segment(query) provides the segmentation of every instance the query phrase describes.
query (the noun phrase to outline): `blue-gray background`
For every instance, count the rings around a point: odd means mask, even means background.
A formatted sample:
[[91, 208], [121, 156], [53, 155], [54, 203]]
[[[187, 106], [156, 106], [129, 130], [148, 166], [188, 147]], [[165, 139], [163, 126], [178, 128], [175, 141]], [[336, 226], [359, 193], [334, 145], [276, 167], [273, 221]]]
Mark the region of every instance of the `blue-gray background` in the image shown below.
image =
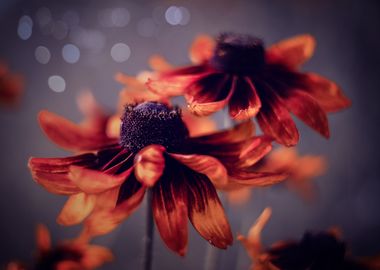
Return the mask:
[[[134, 74], [147, 67], [147, 59], [153, 53], [163, 54], [172, 64], [187, 64], [187, 50], [193, 38], [200, 33], [216, 34], [228, 30], [256, 35], [263, 38], [268, 45], [281, 39], [300, 33], [312, 33], [318, 41], [315, 57], [303, 67], [324, 75], [338, 82], [353, 102], [352, 108], [329, 117], [332, 135], [330, 140], [325, 140], [298, 122], [302, 134], [300, 146], [301, 153], [323, 154], [327, 157], [329, 165], [328, 173], [317, 180], [319, 199], [315, 204], [306, 204], [286, 189], [276, 188], [255, 191], [249, 204], [243, 208], [229, 208], [228, 213], [234, 233], [246, 231], [265, 206], [273, 206], [273, 216], [264, 233], [264, 241], [267, 245], [279, 239], [298, 238], [307, 229], [325, 229], [335, 225], [340, 226], [355, 255], [373, 255], [380, 252], [380, 216], [378, 208], [380, 201], [380, 189], [378, 148], [379, 130], [379, 86], [380, 8], [376, 1], [157, 1], [73, 1], [1, 0], [0, 5], [0, 58], [8, 62], [11, 69], [25, 74], [26, 86], [20, 108], [12, 110], [1, 108], [0, 160], [1, 164], [0, 199], [0, 265], [12, 259], [31, 260], [35, 243], [34, 230], [36, 224], [42, 222], [48, 225], [55, 241], [75, 236], [79, 228], [65, 228], [56, 224], [55, 219], [65, 199], [48, 193], [32, 181], [26, 165], [29, 156], [61, 156], [66, 154], [46, 139], [37, 125], [36, 113], [45, 108], [77, 121], [81, 119], [74, 100], [81, 89], [91, 89], [100, 102], [112, 110], [116, 102], [120, 85], [113, 80], [113, 75], [118, 71]], [[141, 258], [145, 203], [131, 218], [112, 234], [98, 238], [95, 242], [110, 246], [118, 259], [113, 263], [103, 269], [139, 269]], [[50, 10], [54, 24], [69, 10], [81, 19], [72, 26], [92, 32], [102, 44], [92, 49], [75, 43], [69, 35], [60, 40], [38, 28], [36, 13], [43, 6]], [[166, 249], [157, 236], [154, 249], [154, 269], [201, 269], [208, 251], [207, 244], [191, 229], [188, 255], [184, 258], [179, 258]], [[237, 241], [232, 248], [219, 254], [219, 269], [248, 269], [249, 260]], [[108, 27], [98, 21], [109, 8], [126, 8], [131, 18], [124, 27]], [[183, 25], [170, 25], [165, 18], [165, 13], [170, 6], [184, 6], [190, 15], [190, 20], [182, 12]], [[131, 51], [129, 59], [122, 63], [115, 62], [110, 55], [111, 46], [120, 42], [127, 44]], [[61, 54], [62, 46], [71, 42], [80, 49], [81, 54], [78, 63], [71, 64], [64, 61]], [[26, 40], [20, 39], [17, 32], [19, 20], [24, 14], [30, 16], [34, 23], [31, 37]], [[48, 77], [60, 74], [66, 81], [66, 91], [57, 94], [48, 87]], [[35, 60], [35, 48], [42, 45], [50, 49], [51, 59], [46, 65]]]

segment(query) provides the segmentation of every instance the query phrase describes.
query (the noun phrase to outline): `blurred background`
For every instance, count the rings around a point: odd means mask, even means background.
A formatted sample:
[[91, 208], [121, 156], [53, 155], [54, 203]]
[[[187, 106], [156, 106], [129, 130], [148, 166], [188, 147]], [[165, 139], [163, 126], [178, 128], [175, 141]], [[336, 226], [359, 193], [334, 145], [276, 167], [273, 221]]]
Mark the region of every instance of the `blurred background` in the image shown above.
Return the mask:
[[[328, 161], [328, 172], [316, 180], [318, 199], [313, 203], [306, 203], [282, 186], [255, 190], [249, 202], [243, 207], [230, 206], [227, 210], [234, 234], [245, 233], [265, 206], [273, 207], [273, 217], [264, 231], [263, 240], [267, 245], [281, 239], [300, 238], [305, 230], [323, 230], [335, 225], [340, 227], [354, 255], [374, 255], [380, 253], [380, 180], [378, 174], [380, 163], [378, 141], [380, 137], [379, 83], [380, 65], [380, 5], [378, 1], [296, 1], [241, 1], [166, 1], [70, 0], [66, 1], [0, 0], [0, 59], [6, 62], [11, 70], [22, 74], [25, 79], [25, 92], [17, 108], [0, 108], [1, 134], [0, 168], [1, 172], [0, 194], [0, 266], [13, 259], [31, 261], [35, 247], [34, 233], [36, 224], [42, 222], [50, 228], [54, 241], [74, 237], [81, 227], [61, 227], [54, 222], [66, 198], [48, 193], [32, 180], [26, 165], [30, 156], [48, 157], [70, 155], [54, 145], [44, 136], [37, 123], [36, 116], [41, 109], [47, 109], [76, 121], [81, 119], [75, 100], [80, 91], [90, 88], [98, 101], [111, 111], [115, 108], [120, 86], [112, 77], [119, 71], [133, 75], [148, 68], [147, 59], [154, 53], [160, 54], [176, 65], [188, 63], [188, 48], [195, 36], [202, 33], [215, 35], [222, 31], [233, 31], [255, 35], [263, 39], [267, 45], [296, 34], [310, 33], [317, 38], [316, 54], [303, 68], [323, 75], [339, 83], [353, 103], [351, 109], [329, 116], [332, 138], [325, 140], [298, 121], [301, 132], [299, 151], [303, 154], [324, 155]], [[138, 211], [112, 234], [97, 238], [94, 242], [111, 247], [117, 260], [101, 269], [139, 269], [142, 261], [145, 208], [144, 203]], [[211, 253], [207, 243], [196, 234], [191, 226], [188, 256], [180, 258], [170, 252], [156, 234], [154, 249], [154, 269], [202, 269], [206, 255]], [[239, 243], [227, 250], [212, 254], [218, 258], [218, 270], [247, 269], [251, 263]], [[221, 117], [216, 116], [219, 126], [223, 125]]]

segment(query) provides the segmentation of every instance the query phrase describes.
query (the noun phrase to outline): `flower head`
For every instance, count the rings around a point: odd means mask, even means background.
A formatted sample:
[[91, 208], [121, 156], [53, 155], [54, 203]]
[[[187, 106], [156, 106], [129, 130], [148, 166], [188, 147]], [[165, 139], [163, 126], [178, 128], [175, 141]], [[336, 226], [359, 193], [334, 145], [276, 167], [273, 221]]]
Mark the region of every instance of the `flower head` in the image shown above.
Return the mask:
[[[253, 124], [249, 121], [241, 123], [233, 129], [196, 137], [190, 137], [178, 109], [155, 102], [146, 102], [138, 105], [127, 105], [123, 117], [119, 144], [114, 144], [92, 152], [65, 158], [30, 158], [29, 165], [33, 178], [50, 192], [70, 196], [57, 219], [59, 223], [67, 225], [77, 224], [85, 221], [84, 235], [93, 236], [107, 233], [115, 228], [133, 212], [140, 204], [148, 187], [153, 194], [152, 205], [155, 222], [162, 238], [169, 248], [181, 255], [185, 255], [187, 244], [187, 217], [199, 234], [216, 247], [225, 248], [232, 243], [232, 233], [215, 188], [227, 189], [239, 186], [262, 186], [271, 185], [284, 179], [287, 174], [252, 171], [251, 167], [271, 150], [271, 139], [264, 136], [255, 137], [253, 133]], [[65, 132], [65, 126], [55, 126], [54, 134]]]
[[[339, 87], [333, 82], [314, 73], [304, 73], [299, 71], [299, 67], [312, 56], [315, 45], [314, 37], [307, 35], [301, 35], [280, 42], [268, 48], [264, 48], [263, 42], [256, 37], [232, 33], [223, 33], [213, 42], [209, 41], [207, 46], [198, 47], [198, 51], [203, 49], [208, 53], [203, 54], [203, 61], [199, 61], [194, 65], [161, 73], [161, 75], [148, 81], [148, 88], [154, 92], [163, 96], [171, 96], [184, 95], [192, 112], [200, 116], [206, 116], [228, 106], [231, 117], [237, 120], [244, 120], [256, 116], [260, 126], [264, 133], [273, 137], [278, 142], [287, 146], [298, 144], [299, 134], [290, 114], [292, 113], [322, 135], [328, 138], [330, 134], [326, 113], [338, 111], [348, 107], [351, 103], [343, 94]], [[209, 54], [211, 48], [213, 48], [213, 53]]]

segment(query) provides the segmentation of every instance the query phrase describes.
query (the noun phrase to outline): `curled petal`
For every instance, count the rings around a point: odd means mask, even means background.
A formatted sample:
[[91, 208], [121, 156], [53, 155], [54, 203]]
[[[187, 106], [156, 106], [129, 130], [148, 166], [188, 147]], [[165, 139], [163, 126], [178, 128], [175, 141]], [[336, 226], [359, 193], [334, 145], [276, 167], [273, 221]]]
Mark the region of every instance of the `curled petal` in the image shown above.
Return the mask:
[[41, 224], [38, 224], [36, 231], [36, 238], [37, 248], [39, 252], [46, 252], [50, 250], [51, 246], [51, 238], [50, 233], [48, 229], [45, 225]]
[[335, 83], [317, 74], [313, 73], [305, 73], [305, 88], [304, 90], [317, 100], [319, 104], [325, 112], [336, 112], [351, 106], [351, 102], [344, 94], [340, 87]]
[[62, 195], [70, 195], [75, 194], [81, 191], [68, 177], [69, 176], [65, 173], [49, 173], [37, 171], [32, 171], [32, 176], [35, 181], [42, 186], [48, 191], [55, 194]]
[[65, 149], [74, 151], [78, 151], [95, 150], [108, 145], [115, 143], [116, 141], [105, 136], [101, 134], [95, 134], [89, 129], [87, 129], [82, 126], [76, 124], [60, 116], [50, 112], [46, 111], [41, 111], [38, 116], [39, 123], [46, 135], [50, 139], [55, 143]]
[[151, 145], [146, 147], [139, 151], [135, 158], [135, 175], [138, 181], [139, 181], [146, 186], [151, 187], [154, 185], [161, 176], [164, 170], [165, 166], [165, 160], [163, 154], [165, 150], [164, 146], [158, 145]]
[[96, 156], [93, 154], [83, 154], [75, 156], [62, 158], [33, 158], [33, 157], [29, 159], [28, 164], [29, 169], [33, 172], [34, 171], [50, 173], [52, 174], [57, 173], [67, 173], [71, 165], [84, 166], [92, 166], [96, 165]]
[[184, 177], [183, 172], [179, 170], [179, 164], [175, 164], [176, 168], [171, 166], [165, 172], [158, 184], [154, 186], [152, 205], [154, 218], [159, 232], [166, 245], [172, 250], [182, 256], [184, 256], [186, 252], [188, 239], [188, 234], [187, 219], [188, 215], [186, 185], [181, 177]]
[[[229, 102], [235, 90], [236, 86], [236, 82], [237, 80], [235, 75], [231, 82], [228, 77], [223, 78], [222, 81], [216, 81], [214, 86], [209, 88], [204, 88], [202, 92], [205, 92], [204, 95], [197, 93], [197, 97], [190, 95], [184, 95], [188, 102], [188, 107], [190, 111], [194, 114], [198, 116], [207, 116], [220, 110], [226, 106]], [[205, 102], [199, 100], [203, 99], [206, 99], [206, 92], [210, 96], [212, 92], [217, 90], [215, 89], [219, 89], [218, 91], [219, 95], [212, 94], [212, 97], [207, 97], [207, 99], [210, 99], [214, 101]]]
[[330, 135], [329, 129], [328, 122], [326, 114], [315, 99], [308, 94], [303, 91], [297, 90], [294, 89], [284, 101], [288, 109], [308, 125], [315, 130], [328, 139]]
[[195, 38], [190, 48], [189, 55], [191, 61], [195, 64], [200, 64], [210, 59], [212, 56], [214, 52], [215, 44], [215, 40], [211, 37], [207, 35], [200, 35]]
[[266, 91], [265, 102], [257, 116], [258, 123], [265, 134], [273, 137], [277, 142], [286, 146], [292, 146], [298, 143], [299, 138], [299, 134], [295, 124], [290, 115], [283, 102], [279, 96], [267, 85], [263, 85]]
[[254, 85], [249, 77], [245, 77], [238, 80], [234, 94], [233, 94], [229, 103], [229, 112], [232, 118], [236, 120], [245, 120], [255, 116], [261, 108], [261, 101], [257, 93]]
[[106, 190], [114, 188], [120, 186], [131, 173], [133, 171], [133, 167], [120, 174], [116, 175], [109, 174], [94, 170], [92, 170], [77, 166], [71, 166], [70, 168], [69, 177], [72, 182], [79, 188], [84, 192], [90, 194], [94, 194], [106, 191]]
[[71, 195], [65, 204], [58, 217], [57, 222], [62, 225], [66, 225], [66, 226], [78, 224], [82, 222], [91, 212], [94, 208], [96, 201], [95, 195], [88, 195], [84, 193], [80, 193], [73, 195]]
[[255, 164], [271, 151], [272, 147], [271, 143], [272, 139], [266, 136], [260, 136], [252, 139], [250, 144], [247, 145], [241, 152], [239, 157], [240, 161], [239, 162], [236, 166], [241, 167], [249, 167]]
[[279, 63], [284, 64], [292, 68], [297, 68], [312, 57], [315, 49], [316, 43], [315, 38], [311, 35], [306, 34], [300, 35], [278, 42], [267, 49], [267, 62]]
[[189, 190], [189, 218], [195, 228], [200, 234], [204, 238], [211, 244], [219, 248], [224, 249], [231, 245], [233, 240], [230, 226], [225, 215], [224, 210], [219, 200], [218, 196], [214, 187], [207, 177], [201, 174], [189, 171], [187, 174], [187, 182]]
[[145, 193], [145, 189], [146, 188], [142, 187], [138, 190], [128, 198], [114, 208], [106, 210], [101, 210], [94, 212], [86, 219], [85, 224], [84, 234], [89, 236], [93, 236], [106, 234], [110, 232], [116, 228], [120, 223], [131, 215], [137, 208], [140, 205]]
[[189, 155], [173, 154], [169, 154], [183, 164], [195, 171], [199, 173], [205, 174], [211, 181], [215, 185], [220, 186], [227, 184], [228, 180], [227, 171], [226, 169], [220, 161], [213, 157], [205, 155]]

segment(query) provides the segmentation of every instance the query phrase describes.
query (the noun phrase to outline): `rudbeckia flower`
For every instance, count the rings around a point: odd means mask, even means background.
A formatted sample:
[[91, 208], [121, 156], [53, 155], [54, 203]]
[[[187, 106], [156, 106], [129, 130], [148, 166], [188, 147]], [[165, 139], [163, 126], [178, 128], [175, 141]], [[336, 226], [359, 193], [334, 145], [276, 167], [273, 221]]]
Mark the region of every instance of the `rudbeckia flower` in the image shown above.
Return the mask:
[[237, 237], [242, 243], [253, 262], [251, 269], [256, 270], [349, 270], [375, 270], [378, 264], [378, 259], [374, 258], [367, 260], [351, 256], [347, 251], [346, 243], [341, 240], [340, 231], [335, 228], [328, 231], [324, 231], [315, 233], [310, 232], [306, 232], [300, 241], [280, 241], [274, 244], [269, 248], [262, 247], [261, 238], [261, 232], [271, 216], [271, 209], [266, 208], [251, 228], [247, 237], [240, 235]]
[[[257, 170], [264, 171], [287, 173], [288, 175], [287, 179], [283, 182], [289, 189], [294, 191], [301, 196], [304, 200], [309, 201], [313, 200], [315, 197], [315, 187], [312, 180], [319, 176], [321, 176], [326, 170], [327, 165], [324, 157], [315, 155], [299, 155], [295, 147], [289, 148], [285, 147], [281, 147], [270, 152], [260, 163], [256, 165]], [[245, 187], [246, 188], [239, 188], [228, 191], [227, 196], [230, 203], [239, 205], [247, 202], [250, 198], [253, 189]]]
[[28, 269], [33, 270], [90, 270], [99, 268], [105, 263], [113, 260], [113, 255], [108, 249], [100, 246], [87, 244], [80, 241], [71, 240], [60, 243], [54, 246], [51, 245], [51, 238], [48, 229], [43, 225], [39, 225], [37, 228], [37, 249], [36, 260], [34, 264], [31, 268], [27, 267], [20, 263], [16, 262], [12, 262], [7, 265], [7, 270], [24, 270]]
[[244, 120], [255, 116], [264, 133], [273, 137], [278, 143], [288, 146], [298, 144], [299, 134], [290, 114], [292, 113], [327, 139], [330, 134], [326, 113], [339, 111], [350, 106], [351, 102], [346, 98], [337, 84], [317, 74], [300, 72], [299, 67], [312, 56], [315, 46], [315, 39], [309, 35], [301, 35], [280, 42], [268, 48], [264, 48], [263, 42], [256, 37], [232, 33], [223, 33], [214, 42], [210, 41], [194, 51], [200, 50], [197, 64], [162, 73], [158, 78], [152, 78], [147, 84], [151, 91], [164, 96], [171, 96], [184, 95], [192, 112], [199, 116], [206, 116], [228, 106], [230, 116], [236, 120]]
[[19, 101], [22, 94], [23, 89], [24, 85], [23, 79], [21, 75], [11, 73], [8, 68], [4, 63], [0, 62], [0, 104], [2, 105], [11, 106], [16, 105]]
[[[106, 146], [92, 152], [65, 158], [30, 158], [29, 165], [33, 178], [50, 192], [70, 196], [58, 218], [59, 223], [67, 225], [77, 224], [85, 220], [85, 235], [93, 236], [108, 233], [129, 216], [140, 204], [148, 187], [152, 193], [152, 201], [153, 215], [160, 235], [169, 248], [181, 255], [185, 254], [188, 240], [187, 217], [200, 235], [216, 247], [225, 248], [232, 244], [232, 233], [215, 188], [226, 189], [232, 186], [262, 186], [271, 185], [280, 181], [286, 177], [284, 173], [258, 172], [251, 171], [251, 167], [271, 149], [271, 139], [265, 136], [257, 137], [253, 136], [253, 124], [249, 121], [243, 122], [232, 129], [198, 137], [191, 137], [178, 109], [160, 103], [145, 102], [140, 104], [126, 106], [123, 116], [119, 143]], [[55, 126], [55, 132], [50, 132], [49, 135], [68, 132], [64, 125]], [[66, 143], [81, 144], [80, 140], [70, 140]], [[55, 136], [49, 136], [55, 141]]]

